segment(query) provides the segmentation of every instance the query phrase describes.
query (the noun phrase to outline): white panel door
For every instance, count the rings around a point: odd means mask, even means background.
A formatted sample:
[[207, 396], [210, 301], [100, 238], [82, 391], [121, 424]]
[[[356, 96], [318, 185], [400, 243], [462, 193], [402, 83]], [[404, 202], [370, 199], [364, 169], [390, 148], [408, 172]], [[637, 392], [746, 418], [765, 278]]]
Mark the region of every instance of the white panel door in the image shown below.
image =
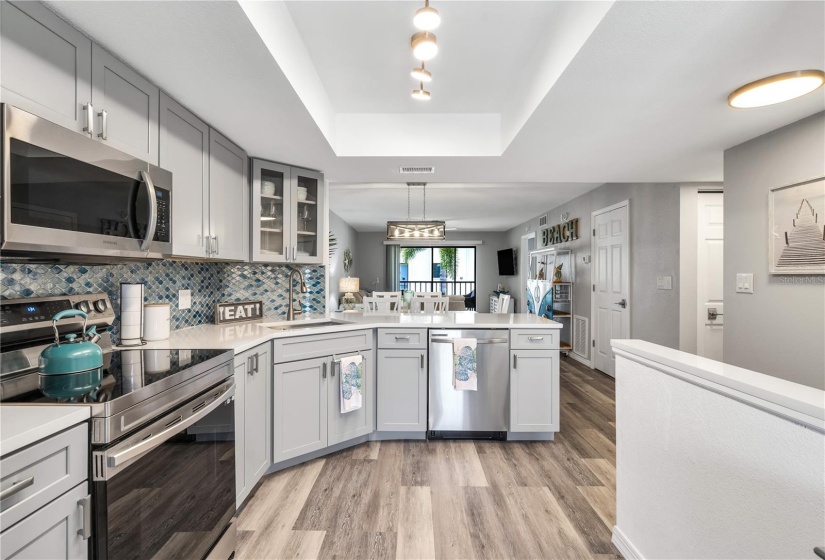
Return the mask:
[[723, 193], [698, 193], [698, 221], [697, 276], [697, 355], [722, 362], [723, 354], [723, 234], [724, 224]]
[[594, 239], [594, 318], [595, 324], [593, 329], [595, 346], [594, 363], [595, 368], [614, 377], [615, 362], [610, 343], [612, 339], [630, 338], [629, 301], [629, 265], [628, 206], [625, 205], [593, 214]]
[[95, 138], [133, 156], [153, 164], [158, 165], [158, 126], [160, 93], [158, 88], [99, 46], [93, 43], [92, 50], [92, 98], [95, 114]]

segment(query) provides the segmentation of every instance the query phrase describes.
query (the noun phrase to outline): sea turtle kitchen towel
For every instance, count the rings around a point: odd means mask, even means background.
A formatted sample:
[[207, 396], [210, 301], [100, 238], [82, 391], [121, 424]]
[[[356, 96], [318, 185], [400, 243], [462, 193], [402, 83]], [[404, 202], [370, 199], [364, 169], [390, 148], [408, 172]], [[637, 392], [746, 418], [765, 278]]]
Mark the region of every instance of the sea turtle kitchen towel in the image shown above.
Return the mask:
[[362, 394], [363, 380], [363, 359], [361, 355], [356, 355], [341, 358], [340, 363], [340, 384], [341, 406], [341, 413], [347, 413], [361, 408], [363, 400]]
[[477, 391], [477, 340], [474, 338], [461, 338], [453, 340], [453, 362], [454, 366], [453, 385], [456, 390]]

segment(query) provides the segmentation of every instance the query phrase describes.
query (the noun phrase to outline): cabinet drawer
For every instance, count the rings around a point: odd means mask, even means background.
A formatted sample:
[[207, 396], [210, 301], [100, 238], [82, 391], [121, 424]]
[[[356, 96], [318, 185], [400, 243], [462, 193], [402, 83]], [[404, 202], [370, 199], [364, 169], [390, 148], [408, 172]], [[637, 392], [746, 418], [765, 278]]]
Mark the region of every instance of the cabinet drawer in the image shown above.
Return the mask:
[[405, 329], [383, 328], [378, 330], [378, 349], [385, 349], [406, 348], [415, 349], [425, 349], [427, 345], [427, 329]]
[[88, 424], [84, 423], [3, 458], [0, 462], [0, 471], [2, 475], [0, 487], [5, 495], [12, 486], [19, 485], [24, 486], [20, 491], [12, 493], [0, 502], [0, 525], [5, 528], [10, 526], [27, 516], [87, 479], [89, 446], [88, 441]]
[[559, 335], [558, 330], [542, 329], [535, 329], [531, 330], [511, 330], [511, 337], [510, 346], [512, 350], [534, 349], [559, 349]]
[[282, 363], [318, 357], [324, 357], [336, 354], [342, 354], [373, 348], [373, 330], [363, 330], [355, 331], [275, 339], [273, 351], [274, 363]]

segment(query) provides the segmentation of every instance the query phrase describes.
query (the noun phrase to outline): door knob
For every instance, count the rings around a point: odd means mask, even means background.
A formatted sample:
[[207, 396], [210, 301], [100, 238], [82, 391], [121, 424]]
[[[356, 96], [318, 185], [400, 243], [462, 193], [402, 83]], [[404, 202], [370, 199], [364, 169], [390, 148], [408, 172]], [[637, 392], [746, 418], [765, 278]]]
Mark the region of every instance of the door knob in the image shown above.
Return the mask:
[[615, 305], [619, 305], [620, 307], [625, 308], [627, 307], [627, 303], [626, 299], [622, 299], [621, 301], [615, 303]]
[[719, 313], [717, 312], [717, 308], [708, 308], [708, 310], [707, 317], [709, 321], [713, 321], [717, 319], [719, 316], [723, 316], [724, 314], [723, 313]]

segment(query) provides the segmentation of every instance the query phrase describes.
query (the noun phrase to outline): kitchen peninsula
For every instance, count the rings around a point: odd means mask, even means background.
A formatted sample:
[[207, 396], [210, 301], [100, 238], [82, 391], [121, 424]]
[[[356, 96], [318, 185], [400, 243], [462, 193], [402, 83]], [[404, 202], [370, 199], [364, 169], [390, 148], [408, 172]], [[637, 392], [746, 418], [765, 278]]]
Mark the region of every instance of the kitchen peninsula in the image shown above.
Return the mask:
[[[436, 314], [367, 315], [348, 312], [322, 316], [309, 315], [291, 322], [266, 320], [230, 325], [202, 325], [173, 332], [167, 341], [149, 343], [141, 349], [145, 363], [161, 360], [166, 349], [227, 349], [235, 352], [236, 408], [236, 481], [238, 506], [244, 501], [263, 475], [370, 440], [467, 436], [470, 432], [434, 431], [434, 396], [436, 351], [451, 379], [452, 346], [431, 343], [444, 336], [440, 342], [451, 342], [456, 336], [478, 338], [478, 391], [459, 396], [442, 375], [437, 397], [448, 417], [461, 408], [464, 419], [472, 413], [499, 418], [501, 429], [490, 436], [511, 440], [552, 440], [559, 424], [559, 323], [532, 315], [459, 312]], [[363, 407], [343, 414], [340, 403], [341, 357], [359, 355], [363, 361]], [[479, 399], [490, 399], [480, 407]]]

